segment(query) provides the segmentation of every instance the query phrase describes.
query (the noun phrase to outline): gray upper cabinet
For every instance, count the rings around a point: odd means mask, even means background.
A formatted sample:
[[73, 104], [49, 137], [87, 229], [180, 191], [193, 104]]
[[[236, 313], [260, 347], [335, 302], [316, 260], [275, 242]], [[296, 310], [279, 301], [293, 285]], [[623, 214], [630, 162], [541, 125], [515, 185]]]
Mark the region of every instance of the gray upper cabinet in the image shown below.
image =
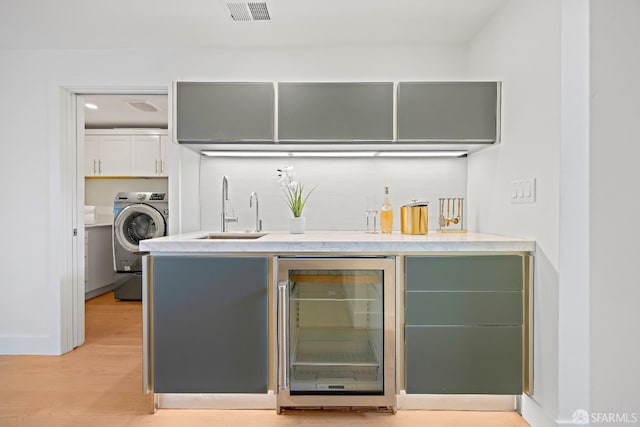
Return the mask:
[[393, 141], [393, 83], [348, 83], [340, 82], [338, 83], [278, 83], [278, 137], [279, 141], [296, 142], [351, 141]]
[[255, 142], [274, 141], [274, 87], [273, 83], [178, 82], [176, 86], [177, 140], [182, 143], [217, 142]]
[[444, 143], [453, 142], [476, 143], [493, 143], [499, 141], [500, 101], [500, 83], [496, 82], [402, 82], [398, 84], [397, 107], [397, 129], [399, 142], [423, 142]]

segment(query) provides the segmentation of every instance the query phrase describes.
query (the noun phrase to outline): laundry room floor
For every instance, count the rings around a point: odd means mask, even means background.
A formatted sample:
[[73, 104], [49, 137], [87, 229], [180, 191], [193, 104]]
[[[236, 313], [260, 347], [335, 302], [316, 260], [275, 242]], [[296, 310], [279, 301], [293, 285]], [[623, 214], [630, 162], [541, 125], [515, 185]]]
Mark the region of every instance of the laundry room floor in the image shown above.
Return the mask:
[[66, 426], [164, 426], [231, 426], [282, 427], [302, 425], [309, 427], [342, 425], [376, 427], [432, 426], [461, 427], [522, 427], [530, 425], [514, 412], [426, 411], [400, 411], [395, 415], [371, 413], [338, 413], [298, 412], [277, 416], [274, 410], [240, 411], [194, 410], [161, 410], [151, 415], [152, 398], [142, 394], [142, 325], [141, 302], [114, 301], [113, 293], [108, 293], [85, 302], [86, 343], [64, 356], [0, 356], [0, 427], [29, 426], [61, 427]]

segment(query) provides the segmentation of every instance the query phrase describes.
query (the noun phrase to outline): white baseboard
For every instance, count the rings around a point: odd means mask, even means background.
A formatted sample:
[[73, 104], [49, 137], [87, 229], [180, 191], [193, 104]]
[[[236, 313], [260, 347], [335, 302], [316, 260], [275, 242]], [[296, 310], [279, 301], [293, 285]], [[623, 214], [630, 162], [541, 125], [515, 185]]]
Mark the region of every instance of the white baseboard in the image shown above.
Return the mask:
[[269, 390], [267, 394], [207, 394], [185, 393], [155, 393], [158, 409], [216, 409], [220, 410], [249, 409], [255, 410], [262, 409], [276, 410], [276, 397], [273, 391]]
[[85, 301], [92, 298], [102, 295], [109, 292], [113, 291], [114, 287], [113, 283], [101, 287], [93, 290], [86, 293], [85, 294]]
[[[226, 410], [259, 409], [276, 410], [276, 396], [272, 390], [266, 394], [207, 394], [185, 393], [156, 393], [155, 397], [158, 409], [213, 409]], [[409, 395], [402, 391], [397, 396], [397, 410], [457, 410], [480, 411], [502, 411], [509, 412], [515, 410], [515, 397], [510, 395]]]
[[527, 395], [523, 395], [521, 403], [522, 405], [522, 416], [531, 426], [540, 427], [556, 427], [563, 424], [560, 422], [555, 421], [545, 413], [544, 408], [539, 405], [536, 401]]
[[0, 355], [60, 355], [60, 343], [53, 344], [52, 336], [46, 335], [24, 335], [20, 336], [0, 335]]
[[436, 395], [414, 394], [408, 394], [404, 391], [400, 391], [400, 393], [397, 397], [397, 406], [398, 410], [457, 410], [480, 411], [515, 411], [515, 396], [509, 395]]

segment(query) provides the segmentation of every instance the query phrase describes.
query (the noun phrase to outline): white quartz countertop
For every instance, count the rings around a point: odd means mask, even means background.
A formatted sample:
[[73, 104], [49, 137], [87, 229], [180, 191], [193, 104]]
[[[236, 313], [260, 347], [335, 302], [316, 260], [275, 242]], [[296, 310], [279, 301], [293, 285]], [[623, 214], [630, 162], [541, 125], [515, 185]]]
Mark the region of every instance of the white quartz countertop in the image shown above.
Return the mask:
[[373, 234], [355, 231], [310, 231], [303, 234], [290, 234], [286, 232], [269, 232], [258, 239], [228, 239], [220, 240], [203, 238], [214, 232], [202, 231], [140, 241], [140, 250], [155, 253], [166, 252], [179, 253], [226, 252], [291, 253], [390, 253], [468, 251], [497, 252], [535, 252], [535, 241], [521, 238], [470, 232], [464, 233], [440, 233], [432, 230], [426, 235], [404, 235], [397, 232], [390, 234]]

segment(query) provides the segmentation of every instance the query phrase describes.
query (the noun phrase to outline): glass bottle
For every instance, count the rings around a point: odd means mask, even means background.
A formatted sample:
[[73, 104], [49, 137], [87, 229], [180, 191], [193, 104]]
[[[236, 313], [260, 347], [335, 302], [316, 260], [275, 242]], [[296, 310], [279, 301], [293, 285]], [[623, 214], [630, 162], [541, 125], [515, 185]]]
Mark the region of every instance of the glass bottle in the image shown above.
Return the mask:
[[384, 201], [380, 213], [380, 220], [381, 232], [388, 234], [392, 233], [393, 223], [393, 210], [389, 198], [389, 188], [385, 187]]

